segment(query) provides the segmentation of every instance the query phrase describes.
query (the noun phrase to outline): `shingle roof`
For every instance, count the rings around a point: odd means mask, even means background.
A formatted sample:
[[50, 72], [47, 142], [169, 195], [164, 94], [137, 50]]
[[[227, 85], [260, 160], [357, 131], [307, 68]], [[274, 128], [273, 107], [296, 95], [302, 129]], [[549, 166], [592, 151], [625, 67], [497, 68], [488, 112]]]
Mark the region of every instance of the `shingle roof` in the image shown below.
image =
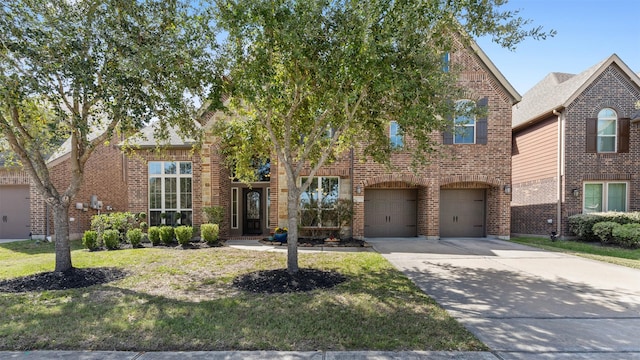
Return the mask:
[[586, 70], [576, 75], [564, 73], [550, 73], [545, 78], [524, 94], [521, 102], [513, 106], [513, 113], [512, 128], [519, 128], [551, 114], [555, 110], [560, 110], [568, 105], [601, 73], [614, 62], [640, 87], [640, 77], [631, 70], [616, 54], [612, 54], [611, 56], [594, 65]]
[[[168, 138], [165, 140], [157, 140], [154, 133], [156, 130], [159, 123], [155, 122], [143, 128], [136, 134], [127, 139], [126, 145], [143, 148], [147, 148], [159, 146], [174, 147], [191, 147], [195, 142], [195, 140], [190, 138], [183, 138], [174, 127], [168, 126]], [[118, 145], [125, 145], [125, 143], [123, 142]], [[199, 124], [195, 123], [196, 127]]]

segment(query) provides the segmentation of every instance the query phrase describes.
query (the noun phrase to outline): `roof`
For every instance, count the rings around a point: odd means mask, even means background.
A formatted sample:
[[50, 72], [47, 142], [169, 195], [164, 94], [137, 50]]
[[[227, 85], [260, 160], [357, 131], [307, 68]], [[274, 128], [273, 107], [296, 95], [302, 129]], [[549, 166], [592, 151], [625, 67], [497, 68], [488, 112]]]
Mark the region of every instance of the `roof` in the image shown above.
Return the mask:
[[[141, 148], [154, 148], [158, 146], [178, 148], [191, 148], [196, 141], [190, 138], [183, 138], [175, 127], [167, 126], [168, 136], [167, 140], [160, 140], [156, 139], [155, 133], [157, 130], [159, 124], [158, 122], [154, 122], [143, 128], [137, 133], [126, 140], [126, 145]], [[121, 146], [125, 145], [125, 141], [118, 144]], [[193, 123], [198, 126], [196, 122]]]
[[578, 74], [556, 73], [551, 73], [523, 95], [522, 101], [513, 107], [513, 113], [512, 128], [522, 128], [541, 120], [551, 115], [554, 110], [562, 110], [568, 106], [603, 72], [614, 63], [640, 88], [640, 76], [632, 71], [616, 54], [612, 55], [582, 72]]

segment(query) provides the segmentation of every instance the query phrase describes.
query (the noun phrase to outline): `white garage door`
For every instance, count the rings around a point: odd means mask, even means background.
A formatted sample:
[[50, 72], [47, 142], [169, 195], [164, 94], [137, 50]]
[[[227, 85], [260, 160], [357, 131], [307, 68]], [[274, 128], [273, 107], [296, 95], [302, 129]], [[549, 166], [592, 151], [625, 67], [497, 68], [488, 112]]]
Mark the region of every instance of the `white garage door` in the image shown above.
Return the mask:
[[8, 185], [4, 185], [0, 187], [0, 239], [27, 239], [30, 231], [30, 217], [29, 186]]

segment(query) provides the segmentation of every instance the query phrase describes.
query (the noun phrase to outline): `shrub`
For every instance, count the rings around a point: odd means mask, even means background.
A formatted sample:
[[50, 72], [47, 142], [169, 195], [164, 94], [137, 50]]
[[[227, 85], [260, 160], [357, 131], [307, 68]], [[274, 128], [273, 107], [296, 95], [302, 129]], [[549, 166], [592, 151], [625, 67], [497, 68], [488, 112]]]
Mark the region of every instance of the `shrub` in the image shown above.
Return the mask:
[[202, 224], [200, 229], [202, 238], [208, 245], [212, 246], [217, 244], [218, 242], [219, 226], [218, 224]]
[[615, 227], [623, 226], [617, 223], [609, 221], [599, 222], [593, 225], [592, 231], [596, 237], [597, 236], [603, 244], [612, 243], [613, 238], [612, 237], [612, 232]]
[[91, 229], [97, 232], [100, 239], [104, 232], [111, 229], [119, 231], [119, 235], [124, 240], [126, 232], [130, 229], [133, 228], [136, 223], [136, 216], [129, 212], [113, 212], [113, 213], [94, 215], [91, 221]]
[[603, 222], [614, 222], [622, 225], [630, 223], [640, 223], [640, 213], [638, 212], [627, 213], [621, 212], [604, 212], [602, 213], [594, 213], [573, 215], [568, 218], [569, 228], [572, 233], [578, 237], [578, 240], [585, 241], [600, 241], [599, 237], [593, 233], [593, 227], [596, 223]]
[[119, 249], [120, 247], [120, 243], [119, 234], [118, 230], [113, 229], [109, 229], [104, 231], [103, 235], [102, 235], [104, 243], [107, 248], [107, 249], [112, 250]]
[[148, 227], [148, 223], [144, 221], [141, 221], [139, 224], [139, 228], [143, 231], [145, 231]]
[[192, 238], [193, 234], [193, 228], [190, 226], [179, 226], [174, 229], [176, 238], [177, 238], [179, 244], [184, 246], [189, 244]]
[[640, 224], [624, 224], [613, 229], [612, 234], [613, 238], [613, 242], [618, 245], [629, 248], [636, 248], [640, 247]]
[[222, 221], [224, 217], [224, 207], [220, 206], [212, 206], [210, 207], [205, 207], [204, 206], [203, 211], [208, 222], [214, 224], [221, 224]]
[[174, 237], [174, 228], [170, 226], [160, 226], [159, 231], [160, 229], [160, 239], [162, 243], [166, 245], [170, 245], [173, 241]]
[[134, 248], [139, 246], [140, 245], [142, 241], [143, 233], [141, 229], [137, 228], [136, 229], [132, 229], [128, 231], [127, 230], [126, 236], [128, 241]]
[[86, 230], [88, 231], [85, 231], [82, 238], [82, 242], [84, 247], [91, 251], [97, 250], [99, 248], [98, 239], [98, 235], [96, 231], [90, 230]]
[[160, 231], [159, 227], [153, 226], [148, 228], [148, 234], [149, 240], [154, 246], [160, 244]]

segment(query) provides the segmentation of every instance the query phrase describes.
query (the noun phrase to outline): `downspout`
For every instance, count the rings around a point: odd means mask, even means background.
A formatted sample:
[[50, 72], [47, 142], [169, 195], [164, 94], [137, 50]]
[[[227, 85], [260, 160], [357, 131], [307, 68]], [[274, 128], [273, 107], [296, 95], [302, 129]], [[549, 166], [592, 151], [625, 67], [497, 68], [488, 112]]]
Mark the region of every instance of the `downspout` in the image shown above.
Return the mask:
[[562, 114], [555, 109], [551, 112], [557, 117], [557, 137], [558, 135], [557, 144], [557, 185], [556, 226], [556, 235], [562, 239], [563, 235], [561, 231], [562, 217], [562, 199], [563, 189], [562, 185], [563, 173], [563, 152], [564, 146], [563, 127], [563, 123]]

